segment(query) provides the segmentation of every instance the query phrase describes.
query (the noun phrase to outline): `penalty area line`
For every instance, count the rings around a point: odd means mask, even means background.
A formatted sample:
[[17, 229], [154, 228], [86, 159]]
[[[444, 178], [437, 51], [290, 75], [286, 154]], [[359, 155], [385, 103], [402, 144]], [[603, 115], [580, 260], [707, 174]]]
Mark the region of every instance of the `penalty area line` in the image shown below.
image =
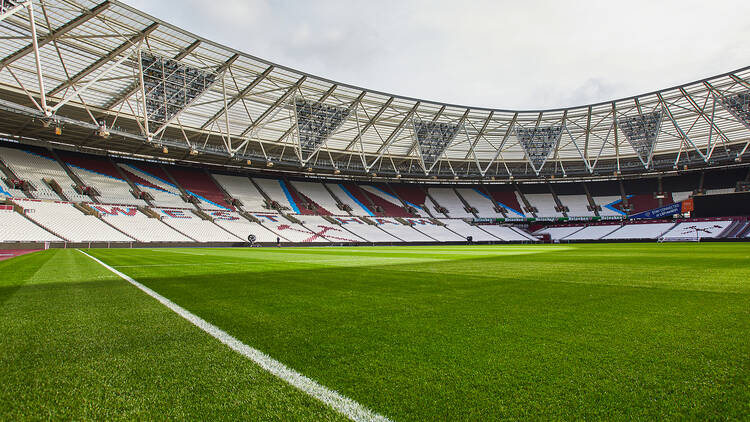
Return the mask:
[[245, 344], [216, 326], [206, 321], [132, 278], [100, 260], [79, 249], [78, 251], [153, 298], [180, 316], [233, 350], [251, 360], [263, 369], [285, 382], [328, 406], [337, 412], [354, 421], [368, 421], [391, 422], [388, 418], [374, 412], [353, 400], [335, 391], [328, 388], [292, 369], [262, 352]]

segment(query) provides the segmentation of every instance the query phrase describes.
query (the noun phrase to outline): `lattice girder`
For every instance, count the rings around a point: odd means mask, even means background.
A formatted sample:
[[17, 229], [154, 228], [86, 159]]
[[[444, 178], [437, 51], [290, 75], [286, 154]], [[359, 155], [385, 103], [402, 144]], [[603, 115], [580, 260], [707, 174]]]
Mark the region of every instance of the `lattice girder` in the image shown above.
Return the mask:
[[618, 126], [638, 156], [639, 159], [645, 167], [649, 166], [657, 141], [662, 119], [662, 111], [655, 111], [653, 112], [623, 117], [617, 119]]

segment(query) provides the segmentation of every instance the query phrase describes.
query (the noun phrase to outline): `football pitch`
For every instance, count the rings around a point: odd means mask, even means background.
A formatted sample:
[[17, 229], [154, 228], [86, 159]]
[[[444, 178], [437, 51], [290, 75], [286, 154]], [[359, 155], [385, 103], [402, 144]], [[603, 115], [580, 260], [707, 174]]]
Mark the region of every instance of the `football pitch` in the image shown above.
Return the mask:
[[626, 244], [313, 248], [49, 250], [0, 261], [0, 419], [146, 419], [345, 420], [350, 416], [231, 348], [106, 267], [103, 263], [245, 345], [323, 388], [389, 420], [611, 419], [750, 419], [750, 243]]

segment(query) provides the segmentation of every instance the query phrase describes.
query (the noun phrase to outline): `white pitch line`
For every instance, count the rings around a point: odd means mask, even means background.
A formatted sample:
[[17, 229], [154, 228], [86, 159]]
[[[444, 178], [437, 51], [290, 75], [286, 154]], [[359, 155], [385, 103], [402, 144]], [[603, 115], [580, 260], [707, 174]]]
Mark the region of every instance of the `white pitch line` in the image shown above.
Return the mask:
[[123, 273], [81, 250], [77, 250], [82, 253], [153, 298], [194, 325], [226, 345], [233, 350], [248, 358], [268, 372], [301, 391], [327, 405], [344, 416], [354, 421], [371, 421], [390, 422], [389, 419], [370, 410], [357, 402], [338, 393], [297, 372], [262, 352], [245, 344], [216, 326], [206, 321]]

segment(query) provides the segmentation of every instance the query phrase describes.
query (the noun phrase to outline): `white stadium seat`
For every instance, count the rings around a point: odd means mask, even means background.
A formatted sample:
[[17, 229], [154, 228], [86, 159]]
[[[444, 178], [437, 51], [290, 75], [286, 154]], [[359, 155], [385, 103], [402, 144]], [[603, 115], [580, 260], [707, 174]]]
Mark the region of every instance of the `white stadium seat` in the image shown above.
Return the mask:
[[87, 215], [75, 208], [73, 204], [69, 203], [40, 201], [36, 200], [15, 200], [25, 211], [28, 217], [58, 236], [72, 242], [130, 242], [135, 241], [93, 215]]

